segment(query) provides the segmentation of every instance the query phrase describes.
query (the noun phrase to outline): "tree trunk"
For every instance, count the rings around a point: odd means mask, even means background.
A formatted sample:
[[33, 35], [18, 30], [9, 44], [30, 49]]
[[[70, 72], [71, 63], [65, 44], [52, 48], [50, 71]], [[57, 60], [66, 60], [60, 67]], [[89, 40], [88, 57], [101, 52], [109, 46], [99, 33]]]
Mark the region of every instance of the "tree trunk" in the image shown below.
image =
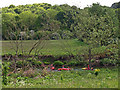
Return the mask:
[[89, 66], [91, 70], [91, 48], [89, 48]]

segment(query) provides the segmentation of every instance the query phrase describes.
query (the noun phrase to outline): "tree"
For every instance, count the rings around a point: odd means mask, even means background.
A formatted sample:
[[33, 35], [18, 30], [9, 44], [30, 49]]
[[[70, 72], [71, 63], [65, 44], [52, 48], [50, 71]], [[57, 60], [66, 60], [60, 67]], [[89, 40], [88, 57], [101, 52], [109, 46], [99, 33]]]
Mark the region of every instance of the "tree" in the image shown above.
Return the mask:
[[93, 3], [92, 7], [91, 7], [88, 9], [90, 13], [91, 14], [99, 16], [104, 15], [104, 8], [99, 5], [101, 4], [97, 3]]
[[[31, 43], [33, 43], [32, 47], [31, 45], [29, 50], [24, 48], [23, 44], [25, 41], [24, 42], [22, 38], [24, 37], [24, 35], [20, 35], [24, 33], [22, 32], [27, 30], [23, 30], [27, 28], [22, 29], [21, 31], [21, 26], [20, 28], [17, 24], [17, 20], [14, 20], [12, 21], [9, 23], [6, 24], [9, 25], [5, 28], [7, 28], [6, 31], [7, 35], [6, 38], [9, 38], [9, 42], [11, 46], [8, 48], [11, 49], [12, 52], [13, 50], [14, 54], [12, 56], [12, 60], [14, 63], [14, 71], [12, 72], [16, 73], [17, 72], [17, 68], [16, 64], [17, 66], [17, 61], [21, 60], [20, 59], [20, 57], [18, 56], [26, 55], [26, 57], [22, 57], [23, 61], [22, 59], [22, 62], [26, 62], [24, 61], [26, 60], [30, 57], [32, 52], [34, 51], [34, 54], [32, 58], [35, 58], [36, 55], [39, 55], [41, 50], [45, 45], [44, 43], [46, 38], [48, 38], [48, 35], [42, 36], [42, 37], [37, 39], [37, 40]], [[29, 65], [24, 65], [23, 63], [22, 69], [25, 70], [28, 68], [33, 67]], [[12, 18], [12, 19], [16, 19], [14, 18], [16, 17]], [[25, 40], [27, 39], [25, 38], [23, 39]]]
[[[116, 16], [115, 18], [115, 12], [114, 14], [112, 17], [110, 13], [109, 15], [109, 12], [105, 12], [107, 13], [103, 16], [99, 16], [95, 14], [96, 15], [90, 16], [89, 13], [86, 13], [86, 15], [82, 14], [81, 15], [83, 16], [79, 17], [76, 17], [77, 20], [76, 21], [78, 20], [77, 24], [76, 22], [75, 25], [70, 28], [72, 28], [76, 31], [76, 35], [78, 39], [90, 45], [88, 52], [89, 50], [89, 63], [91, 63], [91, 52], [92, 48], [101, 46], [105, 45], [106, 46], [111, 43], [118, 43], [113, 41], [115, 40], [113, 39], [116, 39], [117, 42], [117, 38], [115, 35], [118, 28], [118, 21]], [[116, 20], [116, 22], [113, 21]], [[114, 12], [116, 11], [112, 11]]]
[[4, 14], [3, 12], [2, 17], [2, 32], [3, 34], [2, 35], [3, 39], [9, 39], [8, 36], [9, 36], [7, 32], [10, 28], [7, 27], [11, 27], [13, 31], [15, 31], [15, 27], [11, 24], [14, 23], [15, 23], [15, 16], [18, 16], [15, 14], [10, 13], [6, 13]]
[[11, 4], [8, 8], [15, 8], [15, 5]]
[[15, 13], [20, 14], [22, 12], [19, 8], [15, 8], [17, 9], [14, 9]]
[[58, 21], [51, 18], [48, 14], [44, 13], [41, 15], [39, 15], [36, 21], [37, 28], [41, 29], [41, 30], [54, 32], [60, 29], [60, 24], [62, 24]]
[[57, 16], [58, 11], [54, 9], [47, 9], [46, 14], [51, 18], [49, 19], [53, 19], [54, 21], [56, 14]]
[[23, 12], [19, 15], [21, 19], [20, 20], [21, 26], [24, 26], [22, 27], [27, 29], [25, 30], [34, 30], [35, 28], [35, 22], [37, 18], [37, 16], [33, 13], [29, 11], [25, 11], [27, 12]]
[[117, 9], [115, 8], [120, 8], [120, 2], [116, 2], [118, 3], [113, 3], [111, 7]]

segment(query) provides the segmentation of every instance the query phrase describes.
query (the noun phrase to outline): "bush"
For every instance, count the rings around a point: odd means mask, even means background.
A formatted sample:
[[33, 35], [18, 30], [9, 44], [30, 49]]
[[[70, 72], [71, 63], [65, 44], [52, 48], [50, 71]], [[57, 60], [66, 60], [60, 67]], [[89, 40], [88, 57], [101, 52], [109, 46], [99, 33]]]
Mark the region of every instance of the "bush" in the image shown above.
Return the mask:
[[56, 66], [60, 66], [64, 65], [64, 63], [60, 61], [56, 61], [52, 64]]
[[108, 58], [105, 58], [100, 60], [100, 65], [104, 66], [109, 65], [116, 65], [117, 64], [117, 60]]
[[23, 75], [24, 77], [28, 77], [32, 78], [38, 75], [38, 73], [36, 73], [36, 71], [31, 68], [28, 70], [24, 71]]
[[25, 79], [29, 77], [24, 77], [18, 76], [20, 77], [17, 77], [18, 82], [23, 80], [27, 80]]
[[31, 62], [33, 63], [31, 64], [36, 65], [41, 65], [42, 63], [42, 62], [35, 60]]
[[49, 62], [44, 62], [45, 65], [49, 65], [51, 63]]
[[27, 66], [28, 64], [32, 64], [31, 63], [25, 60], [23, 61], [23, 65]]
[[38, 61], [38, 65], [42, 65], [42, 62], [40, 61]]
[[107, 58], [102, 59], [100, 61], [100, 65], [104, 66], [105, 65], [109, 63], [109, 59]]
[[113, 65], [117, 65], [118, 63], [118, 61], [114, 59], [111, 59], [111, 63], [109, 64]]
[[32, 58], [28, 58], [27, 61], [32, 62], [33, 59]]
[[67, 61], [64, 61], [64, 64], [67, 64]]
[[84, 66], [88, 65], [88, 62], [86, 61], [79, 61], [77, 64], [77, 65]]
[[8, 65], [9, 67], [9, 62], [8, 64], [7, 62], [3, 64], [2, 69], [2, 74], [3, 72], [2, 78], [3, 80], [2, 81], [4, 85], [7, 85], [8, 83], [8, 77], [7, 76], [9, 68]]
[[24, 61], [20, 60], [16, 62], [17, 66], [18, 68], [19, 66], [19, 68], [23, 66], [23, 62]]
[[70, 66], [79, 66], [77, 65], [84, 66], [85, 66], [89, 63], [86, 61], [82, 61], [72, 60], [67, 64]]
[[68, 65], [71, 66], [75, 66], [78, 62], [75, 60], [73, 60], [69, 62]]

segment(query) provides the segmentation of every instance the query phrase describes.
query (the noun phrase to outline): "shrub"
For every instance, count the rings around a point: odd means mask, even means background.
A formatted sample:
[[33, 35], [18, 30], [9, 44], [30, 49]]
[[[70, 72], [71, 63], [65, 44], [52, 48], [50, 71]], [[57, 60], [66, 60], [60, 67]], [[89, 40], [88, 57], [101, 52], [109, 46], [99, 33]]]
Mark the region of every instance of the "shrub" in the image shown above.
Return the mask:
[[93, 59], [91, 59], [91, 63], [94, 63], [96, 61]]
[[118, 63], [119, 62], [115, 59], [110, 59], [110, 65], [117, 65]]
[[25, 66], [29, 64], [30, 66], [31, 63], [25, 60], [20, 60], [16, 62], [16, 66], [19, 68], [22, 68], [20, 67]]
[[64, 63], [58, 60], [59, 61], [56, 61], [52, 64], [58, 66], [62, 66]]
[[108, 58], [105, 58], [100, 60], [100, 65], [104, 66], [105, 65], [108, 63], [109, 63]]
[[36, 71], [31, 68], [29, 70], [25, 71], [24, 70], [23, 76], [27, 77], [31, 77], [32, 78], [36, 76], [37, 76], [37, 75]]
[[86, 59], [82, 56], [81, 55], [78, 59], [78, 60], [83, 61]]
[[42, 72], [41, 76], [45, 77], [45, 76], [49, 74], [50, 71], [46, 70], [49, 68], [47, 67], [46, 67], [42, 70], [41, 74]]
[[7, 76], [9, 68], [9, 63], [4, 63], [2, 67], [2, 74], [3, 74], [2, 78], [3, 80], [2, 81], [4, 85], [7, 85], [8, 83], [8, 77]]
[[27, 61], [32, 62], [33, 59], [32, 58], [28, 58]]
[[22, 67], [23, 63], [23, 62], [24, 61], [20, 60], [16, 62], [18, 68], [19, 66], [19, 68]]
[[37, 64], [37, 60], [33, 60], [32, 63], [32, 65], [36, 65]]
[[49, 62], [44, 62], [45, 65], [49, 65], [51, 63]]
[[80, 61], [76, 64], [81, 66], [85, 66], [89, 63], [86, 61]]
[[38, 65], [41, 65], [43, 63], [40, 61], [38, 61]]
[[42, 63], [42, 62], [35, 60], [31, 62], [33, 63], [31, 64], [36, 65], [41, 65]]
[[100, 65], [106, 65], [104, 66], [109, 65], [116, 65], [117, 64], [117, 60], [108, 58], [105, 58], [100, 60]]
[[17, 77], [18, 82], [22, 80], [25, 80], [25, 77], [18, 76], [20, 77]]
[[67, 64], [67, 61], [64, 61], [64, 64]]
[[73, 60], [69, 62], [68, 65], [71, 66], [75, 66], [77, 63], [77, 61], [75, 60]]

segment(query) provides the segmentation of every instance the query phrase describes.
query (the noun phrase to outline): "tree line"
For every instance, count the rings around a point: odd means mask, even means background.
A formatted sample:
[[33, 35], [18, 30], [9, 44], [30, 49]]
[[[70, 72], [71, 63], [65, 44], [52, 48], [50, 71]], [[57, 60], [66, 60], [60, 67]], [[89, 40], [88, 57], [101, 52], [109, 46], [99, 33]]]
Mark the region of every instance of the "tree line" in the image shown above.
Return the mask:
[[[119, 24], [118, 15], [117, 17], [118, 12], [117, 12], [119, 8], [113, 8], [105, 6], [102, 6], [98, 3], [93, 3], [93, 5], [89, 7], [87, 7], [83, 9], [78, 8], [75, 6], [69, 6], [68, 4], [58, 5], [53, 5], [46, 3], [41, 3], [39, 4], [31, 4], [15, 6], [16, 5], [11, 5], [8, 7], [6, 7], [2, 8], [2, 39], [5, 40], [9, 40], [12, 38], [13, 40], [22, 36], [22, 39], [31, 40], [37, 40], [43, 37], [43, 36], [50, 35], [46, 39], [50, 40], [65, 39], [77, 39], [83, 42], [88, 43], [92, 42], [93, 41], [99, 42], [100, 45], [107, 45], [110, 43], [116, 43], [117, 41], [117, 37], [116, 33], [118, 32]], [[15, 35], [18, 34], [17, 36]]]

